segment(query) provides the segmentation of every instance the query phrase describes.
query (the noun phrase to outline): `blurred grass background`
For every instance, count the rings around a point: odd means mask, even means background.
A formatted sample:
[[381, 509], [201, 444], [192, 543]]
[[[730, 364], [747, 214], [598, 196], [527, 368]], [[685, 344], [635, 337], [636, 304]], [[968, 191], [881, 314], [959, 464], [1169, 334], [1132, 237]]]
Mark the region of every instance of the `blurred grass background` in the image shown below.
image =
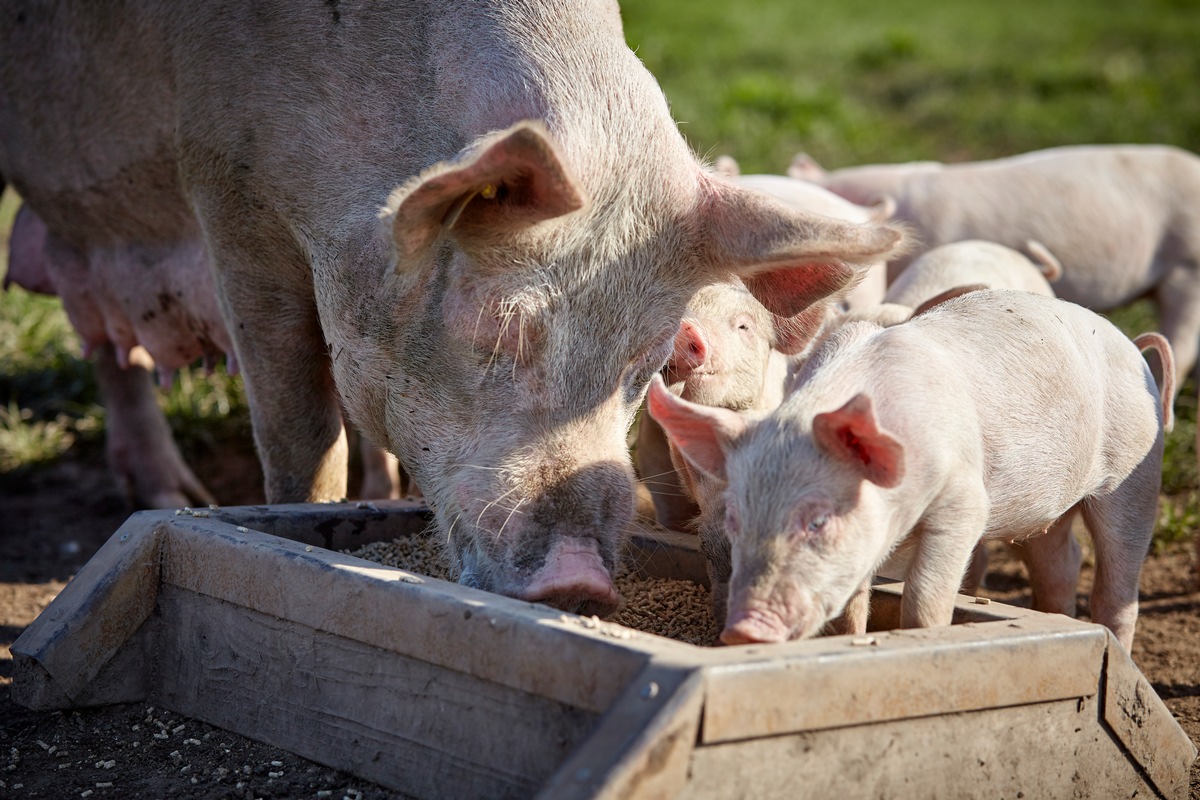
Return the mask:
[[[1066, 143], [1170, 143], [1200, 152], [1200, 0], [1058, 0], [1054, 2], [961, 3], [950, 0], [895, 0], [886, 4], [854, 0], [833, 3], [810, 0], [632, 0], [622, 5], [627, 41], [659, 80], [686, 137], [701, 156], [731, 154], [746, 172], [782, 172], [796, 151], [806, 151], [829, 169], [859, 163], [929, 159], [957, 161], [997, 157]], [[96, 447], [101, 440], [104, 416], [88, 365], [57, 301], [12, 289], [0, 295], [0, 476], [34, 468], [75, 449]], [[184, 454], [231, 436], [249, 436], [248, 412], [239, 382], [220, 371], [210, 379], [194, 368], [182, 371], [162, 401]], [[1192, 536], [1200, 519], [1195, 448], [1196, 388], [1189, 383], [1176, 406], [1178, 421], [1167, 445], [1159, 542]], [[1130, 335], [1154, 328], [1152, 308], [1144, 301], [1111, 316]], [[9, 190], [0, 206], [0, 271], [6, 270], [7, 230], [18, 201]]]

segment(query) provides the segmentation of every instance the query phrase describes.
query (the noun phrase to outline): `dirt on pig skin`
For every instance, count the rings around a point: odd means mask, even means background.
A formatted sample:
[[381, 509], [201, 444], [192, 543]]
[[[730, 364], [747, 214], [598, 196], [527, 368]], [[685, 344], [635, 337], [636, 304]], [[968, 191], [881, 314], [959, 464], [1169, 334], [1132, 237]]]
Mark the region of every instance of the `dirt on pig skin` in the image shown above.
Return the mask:
[[[322, 798], [368, 800], [405, 797], [400, 793], [146, 703], [56, 712], [33, 712], [11, 701], [12, 660], [7, 648], [129, 514], [111, 480], [98, 447], [36, 472], [21, 476], [4, 475], [0, 489], [0, 798], [205, 798]], [[1194, 548], [1180, 545], [1149, 556], [1143, 569], [1141, 609], [1134, 646], [1134, 659], [1193, 741], [1200, 744], [1200, 593], [1195, 592]], [[194, 459], [196, 470], [224, 505], [261, 503], [261, 476], [249, 442], [221, 442]], [[1004, 548], [995, 547], [984, 594], [999, 601], [1028, 606], [1030, 596], [1021, 563]], [[1085, 617], [1090, 574], [1086, 570], [1079, 594], [1081, 615]], [[1190, 800], [1200, 800], [1200, 771], [1193, 767]]]

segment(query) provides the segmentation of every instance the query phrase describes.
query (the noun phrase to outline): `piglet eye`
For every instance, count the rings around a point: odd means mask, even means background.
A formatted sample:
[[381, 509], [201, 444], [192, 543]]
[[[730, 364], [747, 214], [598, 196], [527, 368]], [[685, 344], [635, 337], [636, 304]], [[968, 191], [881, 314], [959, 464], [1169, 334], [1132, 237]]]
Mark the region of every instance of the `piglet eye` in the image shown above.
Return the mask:
[[828, 522], [828, 515], [820, 515], [810, 520], [807, 526], [808, 533], [820, 533], [826, 526]]

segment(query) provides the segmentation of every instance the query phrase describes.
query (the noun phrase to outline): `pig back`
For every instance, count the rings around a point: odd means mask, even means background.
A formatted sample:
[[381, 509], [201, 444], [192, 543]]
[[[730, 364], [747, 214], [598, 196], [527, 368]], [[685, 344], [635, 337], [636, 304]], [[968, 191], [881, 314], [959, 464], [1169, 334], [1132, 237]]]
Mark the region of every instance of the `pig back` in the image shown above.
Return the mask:
[[1147, 456], [1161, 455], [1161, 411], [1157, 387], [1138, 349], [1109, 321], [1075, 304], [1018, 291], [990, 290], [969, 293], [939, 306], [909, 323], [924, 336], [936, 341], [965, 380], [969, 393], [956, 402], [969, 406], [980, 427], [983, 476], [992, 510], [987, 533], [993, 536], [1019, 536], [1041, 529], [1088, 495], [1115, 486], [1129, 476]]

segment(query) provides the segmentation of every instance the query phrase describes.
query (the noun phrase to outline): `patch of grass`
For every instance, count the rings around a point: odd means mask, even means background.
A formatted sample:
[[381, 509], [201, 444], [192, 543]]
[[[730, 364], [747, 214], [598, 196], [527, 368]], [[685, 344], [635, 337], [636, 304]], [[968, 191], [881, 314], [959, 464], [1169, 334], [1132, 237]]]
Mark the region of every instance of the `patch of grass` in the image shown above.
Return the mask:
[[218, 441], [235, 438], [251, 439], [252, 433], [249, 410], [241, 378], [236, 376], [230, 376], [223, 365], [218, 365], [210, 375], [195, 366], [179, 369], [169, 391], [160, 395], [160, 404], [163, 408], [176, 440], [185, 452], [200, 445], [212, 448]]
[[63, 413], [51, 421], [35, 420], [31, 411], [20, 407], [15, 401], [10, 401], [7, 407], [0, 406], [0, 474], [17, 472], [51, 462], [62, 456], [75, 442], [75, 427], [70, 419]]
[[[731, 153], [747, 172], [781, 172], [796, 151], [806, 151], [830, 168], [875, 161], [979, 159], [1074, 142], [1160, 142], [1195, 148], [1200, 140], [1200, 90], [1194, 76], [1200, 73], [1200, 17], [1187, 2], [1122, 0], [1106, 3], [1103, 15], [1083, 0], [1049, 4], [1028, 0], [986, 5], [934, 0], [897, 0], [891, 3], [754, 0], [733, 4], [709, 0], [647, 0], [622, 6], [627, 39], [660, 82], [686, 135], [700, 153]], [[761, 96], [742, 104], [746, 83], [769, 87], [771, 125], [764, 124]]]
[[[105, 414], [90, 363], [83, 358], [80, 343], [58, 298], [34, 294], [14, 286], [0, 293], [0, 405], [0, 432], [0, 474], [35, 467], [58, 459], [74, 448], [98, 444], [103, 435]], [[179, 370], [169, 391], [159, 393], [159, 400], [176, 439], [185, 453], [198, 446], [213, 447], [221, 438], [251, 437], [249, 415], [240, 377], [230, 377], [222, 366], [206, 377], [201, 369], [189, 367]], [[0, 199], [0, 272], [7, 272], [8, 234], [20, 200], [10, 189]]]

